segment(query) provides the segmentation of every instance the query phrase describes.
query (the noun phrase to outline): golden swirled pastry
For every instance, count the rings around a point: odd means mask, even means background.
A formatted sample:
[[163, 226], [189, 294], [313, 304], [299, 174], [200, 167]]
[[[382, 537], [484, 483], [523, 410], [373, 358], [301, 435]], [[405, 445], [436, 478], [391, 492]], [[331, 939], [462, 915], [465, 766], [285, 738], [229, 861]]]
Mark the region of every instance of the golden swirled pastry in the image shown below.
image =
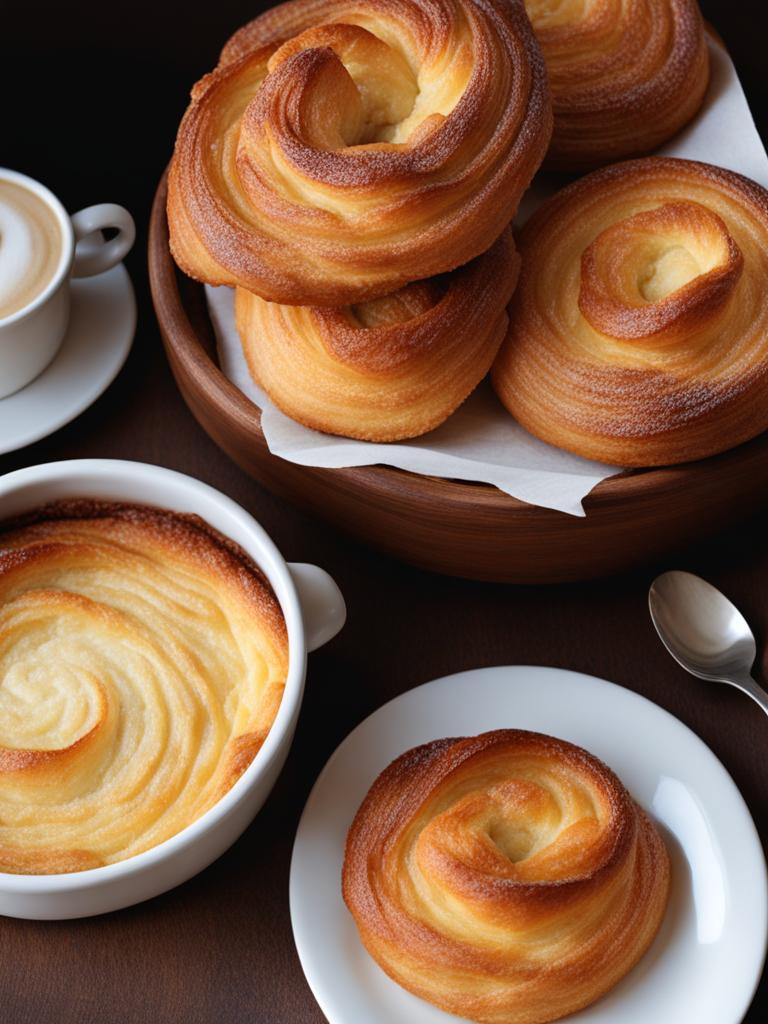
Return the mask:
[[447, 275], [408, 285], [389, 296], [342, 308], [292, 306], [270, 303], [241, 288], [236, 293], [236, 320], [251, 375], [284, 413], [307, 426], [328, 433], [372, 441], [391, 441], [418, 436], [439, 425], [463, 402], [489, 370], [508, 328], [506, 307], [518, 277], [519, 260], [508, 229], [488, 252]]
[[756, 183], [718, 167], [675, 159], [649, 158], [599, 170], [561, 191], [537, 210], [519, 237], [523, 271], [510, 310], [510, 329], [491, 374], [500, 400], [524, 427], [548, 442], [590, 458], [630, 467], [679, 463], [712, 455], [744, 442], [768, 428], [768, 302], [768, 192]]
[[218, 68], [196, 85], [180, 128], [169, 178], [168, 213], [172, 253], [185, 273], [210, 284], [240, 286], [268, 300], [293, 305], [339, 306], [389, 294], [404, 284], [453, 269], [485, 251], [511, 221], [523, 193], [544, 156], [551, 132], [551, 111], [543, 62], [521, 0], [294, 0], [265, 13], [239, 31], [225, 47]]
[[701, 14], [695, 0], [524, 0], [547, 65], [554, 112], [554, 132], [545, 165], [564, 171], [582, 170], [651, 152], [678, 132], [700, 110], [709, 80], [709, 58]]
[[665, 912], [669, 887], [669, 858], [658, 831], [609, 768], [584, 750], [559, 739], [519, 730], [500, 730], [475, 737], [437, 740], [404, 753], [378, 777], [359, 810], [348, 835], [342, 878], [343, 894], [368, 952], [397, 983], [448, 1012], [484, 1024], [546, 1024], [585, 1007], [608, 991], [634, 966], [653, 940]]
[[139, 506], [72, 502], [45, 508], [22, 524], [0, 530], [0, 872], [39, 874], [76, 871], [106, 865], [149, 849], [186, 827], [218, 801], [254, 759], [278, 711], [287, 671], [287, 637], [281, 610], [265, 578], [243, 553], [197, 518]]

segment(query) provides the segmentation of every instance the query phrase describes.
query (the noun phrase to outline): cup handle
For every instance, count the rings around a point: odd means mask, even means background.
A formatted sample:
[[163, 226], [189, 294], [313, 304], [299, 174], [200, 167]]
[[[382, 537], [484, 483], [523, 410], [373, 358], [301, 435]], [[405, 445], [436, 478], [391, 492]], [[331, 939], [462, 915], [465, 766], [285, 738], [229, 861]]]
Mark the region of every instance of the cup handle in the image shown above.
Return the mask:
[[[75, 237], [75, 253], [71, 275], [76, 278], [89, 277], [105, 272], [115, 266], [127, 255], [134, 243], [136, 231], [134, 221], [130, 213], [124, 207], [111, 203], [105, 203], [88, 207], [72, 215], [71, 219]], [[94, 240], [82, 245], [83, 240], [103, 228], [112, 228], [117, 230], [117, 235], [108, 241]]]
[[289, 563], [288, 567], [297, 591], [304, 623], [306, 647], [308, 652], [314, 651], [332, 639], [342, 628], [346, 620], [346, 606], [342, 595], [336, 583], [328, 573], [316, 566], [304, 563]]

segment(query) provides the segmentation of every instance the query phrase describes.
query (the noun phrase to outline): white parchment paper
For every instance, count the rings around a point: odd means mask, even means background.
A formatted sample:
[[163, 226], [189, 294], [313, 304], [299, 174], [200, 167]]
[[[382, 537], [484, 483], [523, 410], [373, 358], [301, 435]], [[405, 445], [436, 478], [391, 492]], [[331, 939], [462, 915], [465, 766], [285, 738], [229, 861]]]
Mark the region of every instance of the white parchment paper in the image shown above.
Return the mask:
[[[206, 287], [208, 304], [217, 339], [220, 364], [224, 374], [262, 410], [262, 428], [271, 453], [294, 463], [331, 468], [385, 464], [425, 475], [490, 483], [522, 501], [576, 515], [584, 515], [582, 500], [599, 481], [620, 472], [621, 468], [588, 461], [545, 444], [520, 427], [499, 403], [486, 381], [442, 426], [414, 440], [385, 444], [356, 441], [318, 433], [295, 422], [278, 410], [250, 377], [234, 323], [233, 290]], [[768, 161], [732, 62], [720, 46], [711, 41], [712, 76], [704, 106], [696, 119], [659, 153], [710, 162], [746, 175], [768, 188]], [[524, 198], [518, 220], [524, 220], [551, 189], [550, 179], [542, 175]]]

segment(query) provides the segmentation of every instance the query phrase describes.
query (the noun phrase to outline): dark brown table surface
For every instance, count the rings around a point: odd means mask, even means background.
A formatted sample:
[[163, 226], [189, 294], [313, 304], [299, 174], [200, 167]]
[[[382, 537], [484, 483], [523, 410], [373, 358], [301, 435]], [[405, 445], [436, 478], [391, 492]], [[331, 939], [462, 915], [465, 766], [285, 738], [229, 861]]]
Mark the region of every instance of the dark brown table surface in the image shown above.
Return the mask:
[[[428, 575], [363, 549], [276, 499], [243, 474], [209, 440], [184, 406], [166, 364], [149, 299], [145, 258], [146, 226], [153, 189], [167, 159], [190, 84], [215, 63], [218, 48], [230, 32], [264, 6], [221, 0], [204, 8], [172, 0], [44, 5], [17, 2], [3, 6], [0, 34], [0, 162], [46, 181], [72, 210], [104, 199], [127, 204], [141, 225], [139, 243], [128, 261], [140, 305], [135, 347], [120, 378], [88, 412], [53, 437], [0, 459], [0, 472], [55, 459], [110, 457], [148, 461], [183, 471], [220, 488], [258, 517], [288, 559], [316, 562], [334, 574], [348, 602], [349, 620], [341, 635], [310, 659], [306, 696], [292, 752], [272, 796], [242, 839], [215, 864], [187, 884], [146, 904], [95, 919], [60, 923], [39, 923], [0, 918], [0, 1023], [7, 1024], [85, 1023], [315, 1024], [323, 1020], [303, 977], [292, 940], [287, 899], [290, 854], [298, 816], [319, 769], [351, 728], [386, 700], [431, 678], [472, 667], [525, 663], [561, 666], [601, 676], [644, 694], [690, 725], [721, 759], [746, 797], [765, 844], [768, 833], [768, 719], [738, 692], [697, 682], [675, 666], [655, 638], [646, 609], [646, 588], [659, 566], [616, 580], [543, 589], [476, 584]], [[749, 523], [674, 558], [674, 565], [701, 573], [724, 589], [741, 607], [762, 642], [768, 641], [768, 547], [763, 517], [756, 514]], [[732, 51], [763, 136], [768, 126], [762, 0], [705, 0], [701, 5]], [[768, 1018], [768, 985], [763, 981], [746, 1021], [761, 1024]]]

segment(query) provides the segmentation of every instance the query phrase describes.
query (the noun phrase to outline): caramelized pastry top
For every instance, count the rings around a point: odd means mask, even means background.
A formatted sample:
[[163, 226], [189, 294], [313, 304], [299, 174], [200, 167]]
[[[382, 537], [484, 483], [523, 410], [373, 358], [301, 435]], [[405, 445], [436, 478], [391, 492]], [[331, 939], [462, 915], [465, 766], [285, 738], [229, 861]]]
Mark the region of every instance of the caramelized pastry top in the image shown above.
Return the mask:
[[555, 119], [554, 131], [546, 166], [568, 171], [582, 170], [651, 152], [679, 131], [699, 110], [709, 81], [709, 58], [698, 0], [524, 0], [547, 65]]
[[512, 294], [520, 266], [509, 229], [489, 251], [463, 267], [440, 277], [410, 284], [392, 295], [339, 309], [286, 306], [265, 301], [241, 288], [236, 291], [236, 320], [252, 376], [286, 414], [305, 425], [324, 432], [374, 441], [391, 441], [421, 435], [442, 423], [468, 396], [490, 368], [507, 329], [506, 306]]
[[43, 509], [23, 524], [0, 528], [0, 871], [35, 874], [77, 871], [122, 860], [162, 842], [196, 820], [233, 785], [260, 749], [278, 710], [287, 671], [287, 637], [280, 607], [261, 572], [240, 550], [197, 518], [145, 507], [70, 501]]
[[343, 872], [343, 894], [369, 952], [395, 981], [448, 1012], [489, 1024], [543, 1024], [582, 1008], [601, 996], [632, 968], [653, 939], [665, 911], [669, 885], [669, 859], [658, 831], [607, 767], [584, 750], [552, 737], [516, 730], [501, 730], [469, 738], [439, 740], [406, 752], [379, 776], [362, 804], [349, 832]]
[[218, 68], [195, 86], [190, 106], [180, 126], [169, 181], [168, 210], [172, 251], [183, 271], [210, 284], [238, 285], [268, 300], [294, 305], [341, 305], [387, 294], [403, 285], [459, 266], [487, 249], [511, 221], [521, 196], [542, 160], [552, 129], [544, 66], [521, 0], [294, 0], [270, 10], [239, 31], [225, 47]]
[[768, 428], [768, 407], [763, 399], [768, 377], [768, 192], [756, 183], [721, 168], [684, 160], [648, 158], [597, 171], [558, 193], [535, 213], [520, 235], [523, 272], [510, 311], [510, 330], [494, 367], [493, 379], [501, 400], [522, 424], [545, 440], [588, 457], [619, 465], [646, 466], [681, 462], [708, 456], [739, 444]]

